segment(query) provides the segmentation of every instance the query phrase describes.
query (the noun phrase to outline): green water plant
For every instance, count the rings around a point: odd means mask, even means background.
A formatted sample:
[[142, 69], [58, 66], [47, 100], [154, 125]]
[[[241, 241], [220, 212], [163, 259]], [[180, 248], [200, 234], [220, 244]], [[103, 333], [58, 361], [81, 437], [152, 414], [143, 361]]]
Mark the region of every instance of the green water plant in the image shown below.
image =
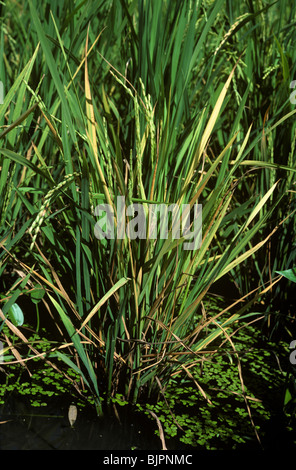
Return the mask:
[[[13, 303], [8, 311], [7, 315], [10, 320], [11, 318], [12, 323], [17, 326], [21, 326], [24, 322], [24, 315], [22, 310], [17, 303]], [[3, 321], [1, 326], [5, 323]]]
[[[244, 324], [232, 337], [236, 355], [227, 342], [211, 356], [211, 361], [207, 355], [203, 361], [190, 368], [192, 375], [199, 383], [207, 393], [208, 400], [204, 400], [197, 394], [194, 386], [187, 377], [179, 381], [176, 374], [160, 394], [157, 402], [143, 403], [137, 405], [138, 410], [150, 417], [150, 411], [154, 412], [161, 422], [168, 447], [170, 448], [172, 442], [178, 442], [186, 446], [207, 450], [238, 449], [248, 446], [253, 449], [268, 446], [271, 432], [270, 428], [273, 418], [281, 413], [280, 403], [288, 374], [287, 369], [283, 370], [280, 365], [284, 363], [286, 351], [282, 344], [269, 343], [262, 345], [260, 332], [256, 326]], [[244, 401], [248, 397], [249, 410]], [[229, 334], [234, 333], [235, 329], [231, 328]], [[274, 405], [275, 401], [279, 404], [278, 409]], [[286, 430], [290, 424], [286, 421]]]
[[[77, 393], [78, 385], [82, 376], [71, 367], [67, 367], [65, 363], [57, 357], [53, 363], [45, 361], [41, 362], [39, 357], [34, 353], [26, 355], [26, 361], [22, 363], [22, 368], [17, 358], [13, 355], [11, 345], [15, 349], [21, 348], [22, 344], [20, 340], [6, 324], [4, 326], [0, 336], [4, 346], [3, 351], [3, 367], [0, 374], [0, 406], [9, 402], [11, 395], [21, 400], [25, 399], [30, 406], [37, 407], [43, 407], [47, 406], [52, 398], [59, 398], [68, 401], [70, 398], [83, 407], [90, 402], [95, 406], [94, 400], [90, 394], [82, 393]], [[23, 325], [27, 333], [27, 340], [38, 349], [38, 352], [44, 357], [48, 357], [50, 353], [57, 347], [56, 343], [49, 341], [46, 337], [46, 331], [43, 330], [38, 333], [34, 332], [27, 324]]]
[[[292, 340], [289, 346], [291, 350], [289, 357], [290, 362], [292, 365], [292, 369], [288, 375], [283, 403], [283, 408], [285, 412], [290, 419], [291, 425], [294, 419], [295, 421], [296, 413], [296, 376], [294, 366], [296, 362], [295, 357], [295, 340]], [[295, 276], [296, 270], [294, 266], [292, 268], [276, 272], [290, 281], [294, 283], [296, 282], [296, 274]]]

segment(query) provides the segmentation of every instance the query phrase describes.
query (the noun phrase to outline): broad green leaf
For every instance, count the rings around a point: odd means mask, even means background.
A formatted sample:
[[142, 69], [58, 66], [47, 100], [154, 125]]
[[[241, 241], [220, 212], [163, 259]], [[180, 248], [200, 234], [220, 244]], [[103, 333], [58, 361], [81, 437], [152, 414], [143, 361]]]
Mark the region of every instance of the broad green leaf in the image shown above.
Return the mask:
[[281, 271], [276, 271], [276, 273], [281, 275], [288, 279], [289, 280], [293, 282], [296, 282], [296, 268], [292, 268], [287, 270]]
[[41, 286], [39, 286], [35, 288], [30, 292], [30, 295], [32, 302], [37, 304], [38, 303], [41, 301], [44, 296], [46, 292], [44, 288]]
[[24, 315], [22, 310], [17, 303], [14, 303], [11, 307], [8, 312], [8, 315], [10, 319], [15, 326], [22, 326], [24, 322]]

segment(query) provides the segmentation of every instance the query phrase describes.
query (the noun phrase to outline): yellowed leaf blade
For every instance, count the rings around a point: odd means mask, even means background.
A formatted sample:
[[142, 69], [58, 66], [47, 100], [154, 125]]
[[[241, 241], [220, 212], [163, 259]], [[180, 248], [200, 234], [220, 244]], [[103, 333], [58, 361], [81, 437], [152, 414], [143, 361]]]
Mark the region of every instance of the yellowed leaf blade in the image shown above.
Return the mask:
[[[86, 133], [91, 146], [96, 163], [99, 174], [99, 177], [102, 184], [104, 193], [107, 200], [107, 203], [111, 206], [113, 206], [112, 201], [104, 175], [98, 158], [98, 154], [96, 134], [96, 125], [94, 111], [90, 86], [89, 79], [87, 60], [88, 52], [88, 30], [87, 35], [85, 49], [85, 87], [86, 107], [86, 111], [88, 123], [88, 129], [86, 129]], [[114, 221], [116, 226], [116, 218]]]
[[258, 244], [251, 248], [247, 251], [239, 256], [233, 261], [227, 265], [217, 277], [216, 280], [217, 280], [223, 276], [232, 269], [239, 264], [249, 257], [263, 246], [272, 235], [277, 229], [276, 227], [264, 240], [258, 243]]
[[260, 201], [257, 205], [253, 210], [248, 219], [245, 227], [247, 227], [255, 217], [262, 208], [269, 197], [270, 197], [278, 183], [277, 181], [267, 192]]
[[227, 80], [222, 89], [212, 112], [203, 134], [197, 151], [196, 156], [193, 161], [192, 165], [185, 181], [184, 188], [186, 188], [192, 178], [194, 170], [199, 162], [201, 156], [206, 146], [218, 117], [225, 97], [236, 67], [236, 65], [231, 72]]
[[81, 326], [77, 332], [79, 332], [89, 321], [93, 316], [102, 306], [116, 291], [130, 280], [130, 278], [122, 278], [107, 292], [95, 306], [83, 322]]
[[85, 47], [85, 88], [86, 106], [86, 110], [88, 121], [88, 133], [90, 140], [91, 145], [93, 149], [94, 154], [97, 155], [96, 129], [95, 123], [95, 119], [93, 106], [90, 85], [89, 80], [88, 67], [87, 56], [88, 44], [88, 40], [89, 28], [88, 28]]

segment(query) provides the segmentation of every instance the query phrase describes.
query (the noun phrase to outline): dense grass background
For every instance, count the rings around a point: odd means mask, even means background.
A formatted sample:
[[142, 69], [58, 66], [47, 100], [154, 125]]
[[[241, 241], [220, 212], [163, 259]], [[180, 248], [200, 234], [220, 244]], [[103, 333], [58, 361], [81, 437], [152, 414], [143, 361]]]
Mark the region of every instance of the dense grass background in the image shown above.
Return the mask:
[[[265, 336], [288, 340], [293, 339], [295, 294], [291, 285], [275, 272], [295, 266], [295, 188], [295, 107], [290, 99], [290, 83], [295, 77], [295, 6], [286, 1], [279, 2], [214, 0], [204, 1], [136, 1], [132, 0], [37, 2], [31, 0], [22, 4], [12, 1], [1, 4], [0, 77], [4, 85], [5, 99], [0, 108], [0, 215], [2, 321], [8, 315], [7, 323], [20, 342], [27, 342], [29, 357], [38, 354], [38, 347], [29, 343], [21, 326], [11, 323], [10, 309], [16, 303], [22, 307], [26, 321], [37, 330], [45, 324], [49, 340], [57, 342], [45, 357], [49, 362], [61, 359], [75, 370], [96, 398], [100, 414], [102, 393], [110, 397], [119, 392], [135, 403], [141, 395], [165, 388], [175, 373], [192, 378], [191, 369], [225, 342], [236, 350], [227, 328], [260, 317]], [[184, 251], [184, 240], [173, 240], [170, 233], [167, 240], [98, 240], [94, 234], [96, 205], [107, 202], [116, 209], [117, 196], [125, 196], [128, 203], [155, 204], [203, 204], [202, 246], [196, 251]], [[210, 290], [224, 295], [226, 301], [217, 314], [203, 306]], [[203, 389], [195, 378], [196, 392], [207, 398]]]

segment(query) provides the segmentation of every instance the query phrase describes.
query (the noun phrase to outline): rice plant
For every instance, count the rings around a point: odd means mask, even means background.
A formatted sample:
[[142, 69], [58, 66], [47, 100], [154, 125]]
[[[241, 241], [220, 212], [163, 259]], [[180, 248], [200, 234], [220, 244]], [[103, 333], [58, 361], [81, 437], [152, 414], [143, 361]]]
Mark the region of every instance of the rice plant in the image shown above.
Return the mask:
[[[173, 373], [182, 373], [191, 378], [190, 368], [197, 364], [220, 338], [230, 340], [226, 330], [235, 323], [256, 315], [250, 307], [277, 283], [256, 261], [279, 228], [277, 212], [284, 194], [292, 185], [292, 176], [284, 185], [275, 169], [293, 174], [293, 148], [288, 161], [270, 161], [267, 147], [274, 158], [274, 137], [292, 123], [293, 112], [283, 92], [281, 99], [274, 90], [275, 106], [257, 121], [250, 118], [249, 108], [262, 106], [256, 93], [262, 65], [258, 52], [258, 35], [267, 37], [266, 14], [275, 15], [277, 7], [250, 1], [248, 12], [223, 0], [174, 2], [166, 0], [156, 2], [120, 0], [93, 2], [37, 2], [29, 0], [29, 10], [19, 10], [15, 1], [2, 5], [1, 44], [9, 43], [8, 54], [2, 44], [1, 69], [7, 93], [0, 109], [0, 149], [1, 239], [0, 270], [6, 302], [1, 310], [3, 322], [11, 306], [34, 286], [46, 292], [42, 300], [44, 321], [52, 323], [63, 348], [53, 348], [47, 359], [59, 358], [81, 375], [82, 382], [96, 396], [98, 413], [102, 413], [101, 398], [105, 392], [109, 399], [119, 391], [131, 402], [166, 385]], [[236, 276], [241, 297], [226, 309], [212, 315], [203, 313], [203, 300], [216, 281], [229, 275]], [[280, 55], [284, 73], [294, 73], [280, 43], [268, 36], [269, 52]], [[152, 214], [156, 212], [169, 215], [167, 231], [154, 219], [156, 227], [151, 237]], [[191, 245], [199, 205], [202, 209], [202, 224], [196, 235], [198, 246]], [[255, 284], [247, 281], [244, 270], [250, 260], [255, 264]], [[17, 279], [13, 285], [7, 281], [7, 269], [13, 269]], [[110, 208], [111, 218], [100, 218], [102, 207]], [[192, 223], [181, 236], [178, 230], [186, 220]], [[199, 393], [208, 397], [197, 381], [193, 379]], [[287, 3], [282, 1], [281, 14], [286, 15]], [[266, 62], [265, 76], [274, 77]], [[118, 201], [124, 201], [123, 208], [119, 209]], [[31, 357], [39, 353], [31, 349]]]

